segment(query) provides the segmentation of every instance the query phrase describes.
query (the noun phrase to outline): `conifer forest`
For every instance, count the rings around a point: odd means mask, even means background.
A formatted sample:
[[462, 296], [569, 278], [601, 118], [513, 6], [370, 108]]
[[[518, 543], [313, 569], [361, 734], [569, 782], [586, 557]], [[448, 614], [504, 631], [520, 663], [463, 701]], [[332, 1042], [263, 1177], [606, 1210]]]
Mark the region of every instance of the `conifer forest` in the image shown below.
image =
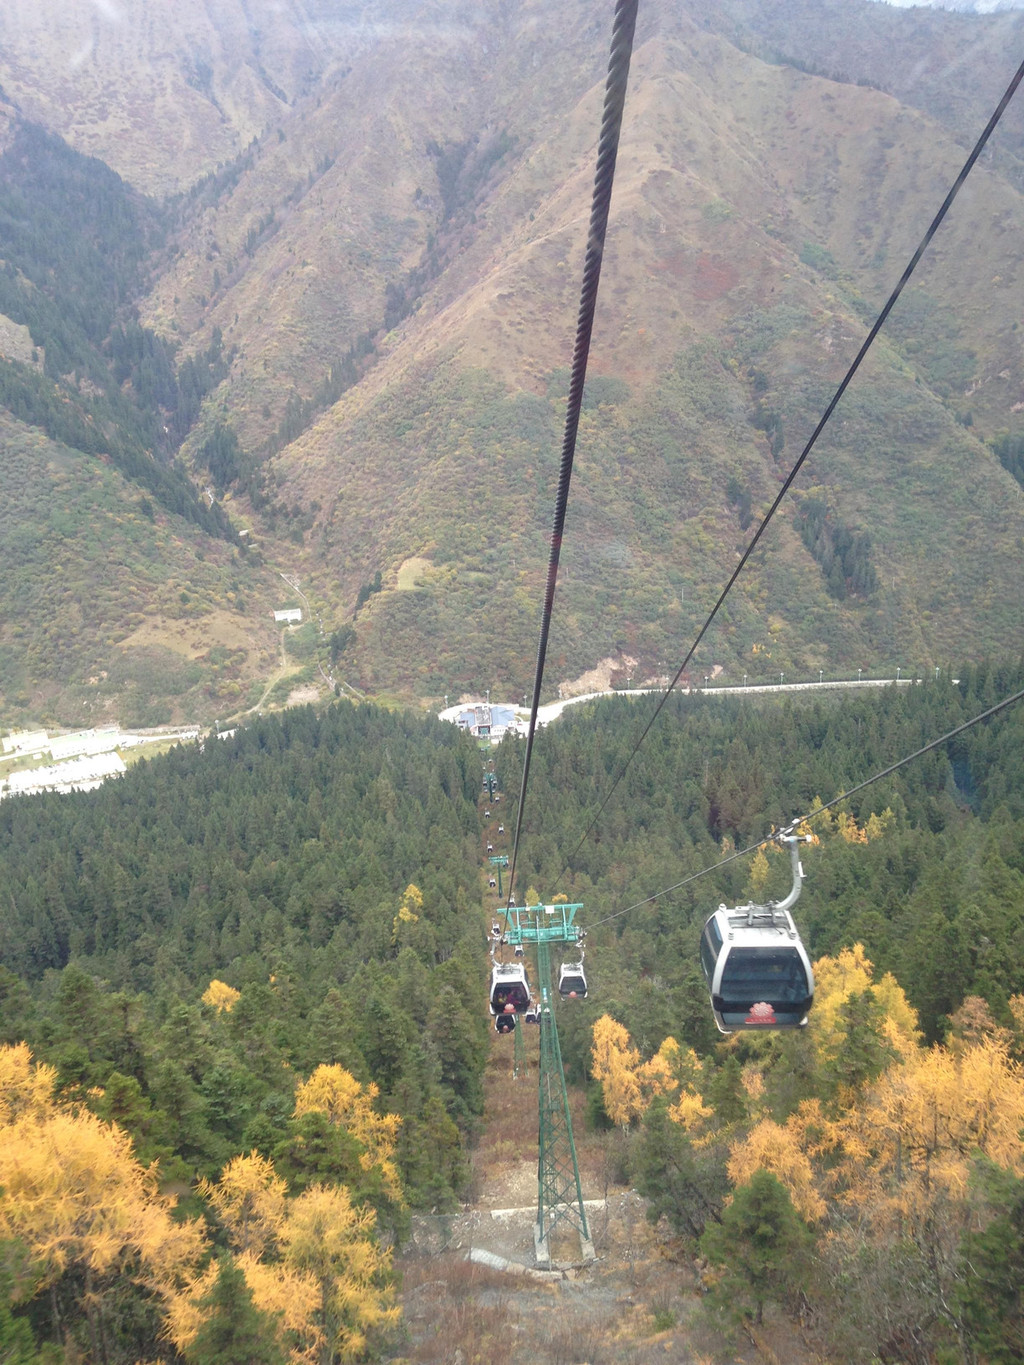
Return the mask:
[[[488, 1015], [481, 749], [455, 726], [369, 705], [334, 704], [320, 713], [305, 707], [170, 752], [87, 795], [25, 797], [1, 803], [0, 1209], [5, 1295], [0, 1336], [4, 1360], [324, 1361], [403, 1356], [393, 1257], [419, 1211], [455, 1211], [466, 1196], [492, 1032]], [[587, 1127], [615, 1145], [622, 1175], [708, 1271], [704, 1306], [728, 1341], [729, 1324], [815, 1310], [835, 1360], [1019, 1360], [1024, 1212], [1024, 852], [1024, 714], [1012, 707], [841, 802], [819, 809], [1020, 687], [1024, 668], [986, 666], [842, 700], [673, 696], [587, 840], [578, 838], [631, 751], [647, 698], [613, 699], [570, 709], [537, 746], [521, 892], [553, 888], [586, 905], [591, 993], [558, 1018], [566, 1079], [587, 1093]], [[696, 954], [700, 927], [713, 906], [783, 894], [789, 863], [769, 846], [689, 881], [799, 813], [810, 817], [799, 922], [814, 963], [818, 992], [806, 1030], [721, 1038], [714, 1025]], [[510, 737], [492, 751], [505, 822], [515, 821], [524, 743]]]

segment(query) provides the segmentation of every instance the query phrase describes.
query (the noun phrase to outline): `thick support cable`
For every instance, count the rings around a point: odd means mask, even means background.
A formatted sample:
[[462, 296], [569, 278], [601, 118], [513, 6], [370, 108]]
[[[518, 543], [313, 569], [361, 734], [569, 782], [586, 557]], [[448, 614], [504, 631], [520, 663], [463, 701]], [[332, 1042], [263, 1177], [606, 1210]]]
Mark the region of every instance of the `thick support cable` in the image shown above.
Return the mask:
[[[962, 733], [1024, 700], [1024, 688], [1006, 698], [890, 765], [793, 821], [789, 828], [809, 825], [830, 809], [924, 755], [934, 751]], [[592, 923], [590, 929], [609, 922], [655, 901], [661, 897], [678, 890], [724, 867], [730, 863], [753, 853], [764, 844], [765, 840], [759, 841], [728, 855], [717, 863], [707, 866], [701, 870], [666, 888]]]
[[585, 262], [562, 449], [549, 560], [526, 749], [509, 874], [509, 898], [513, 893], [515, 874], [546, 655], [569, 492], [608, 218], [639, 0], [618, 0], [614, 21]]
[[853, 378], [959, 192], [1024, 77], [1024, 62], [1017, 69], [1000, 101], [929, 226], [803, 449], [692, 643], [685, 657], [659, 700], [632, 749], [579, 841], [566, 860], [563, 875], [588, 839], [646, 737], [665, 705], [763, 535]]

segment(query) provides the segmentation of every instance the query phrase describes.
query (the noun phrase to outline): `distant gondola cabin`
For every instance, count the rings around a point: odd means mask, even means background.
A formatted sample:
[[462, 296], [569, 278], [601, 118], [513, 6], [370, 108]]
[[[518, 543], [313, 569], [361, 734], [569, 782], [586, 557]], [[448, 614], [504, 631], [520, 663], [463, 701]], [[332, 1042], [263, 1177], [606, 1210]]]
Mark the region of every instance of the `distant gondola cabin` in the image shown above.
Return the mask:
[[562, 963], [560, 968], [558, 986], [559, 994], [563, 999], [572, 998], [584, 999], [587, 995], [587, 983], [582, 962]]

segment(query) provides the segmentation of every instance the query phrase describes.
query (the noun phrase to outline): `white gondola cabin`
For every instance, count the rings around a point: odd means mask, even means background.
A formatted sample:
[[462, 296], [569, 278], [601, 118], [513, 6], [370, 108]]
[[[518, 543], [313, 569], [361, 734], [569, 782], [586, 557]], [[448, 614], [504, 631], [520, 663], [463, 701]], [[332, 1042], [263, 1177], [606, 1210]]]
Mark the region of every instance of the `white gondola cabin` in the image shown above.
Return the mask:
[[806, 1024], [815, 993], [812, 966], [789, 910], [799, 897], [803, 873], [798, 854], [799, 836], [788, 834], [775, 837], [790, 847], [793, 869], [793, 889], [783, 901], [763, 905], [751, 904], [730, 909], [722, 905], [707, 920], [701, 937], [700, 956], [717, 1026], [723, 1034], [743, 1030], [800, 1028]]
[[814, 993], [813, 969], [790, 914], [785, 910], [756, 907], [729, 910], [722, 905], [706, 922], [701, 940], [701, 960], [717, 1026], [723, 1034], [741, 1030], [797, 1028], [806, 1024]]
[[582, 961], [577, 962], [567, 962], [560, 965], [558, 987], [560, 996], [564, 999], [575, 998], [584, 999], [587, 995], [587, 983]]
[[[490, 1013], [499, 1019], [507, 1013], [514, 1014], [525, 1011], [530, 1002], [530, 990], [525, 965], [521, 960], [513, 963], [495, 962], [492, 968], [490, 992]], [[508, 1010], [508, 1005], [512, 1005], [512, 1011]]]

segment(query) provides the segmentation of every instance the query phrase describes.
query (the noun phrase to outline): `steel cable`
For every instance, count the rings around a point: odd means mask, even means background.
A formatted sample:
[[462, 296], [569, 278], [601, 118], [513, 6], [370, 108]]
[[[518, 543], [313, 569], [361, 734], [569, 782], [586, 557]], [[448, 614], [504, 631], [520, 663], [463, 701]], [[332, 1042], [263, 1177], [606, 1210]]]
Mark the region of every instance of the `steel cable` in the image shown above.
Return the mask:
[[988, 141], [1024, 76], [1024, 62], [1022, 62], [914, 253], [864, 341], [781, 488], [692, 643], [683, 661], [665, 690], [588, 826], [567, 858], [558, 881], [567, 873], [573, 860], [589, 837], [659, 715], [752, 554], [870, 348]]
[[509, 874], [509, 905], [512, 899], [546, 655], [577, 436], [608, 218], [639, 0], [618, 0], [615, 12], [585, 260], [565, 424], [531, 708]]

